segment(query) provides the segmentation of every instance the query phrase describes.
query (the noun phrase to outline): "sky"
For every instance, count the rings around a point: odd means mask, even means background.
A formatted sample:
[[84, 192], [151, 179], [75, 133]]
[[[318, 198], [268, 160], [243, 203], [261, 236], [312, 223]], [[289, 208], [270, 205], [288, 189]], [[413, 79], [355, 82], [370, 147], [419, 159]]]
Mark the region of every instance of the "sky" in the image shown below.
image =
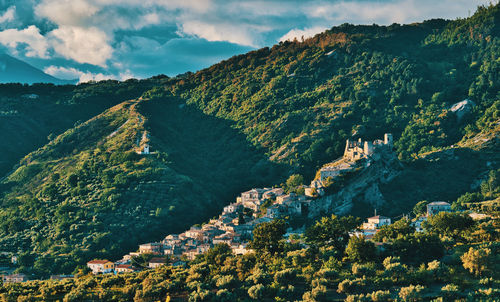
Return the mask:
[[297, 0], [78, 0], [0, 0], [0, 51], [24, 61], [56, 77], [63, 79], [78, 79], [82, 82], [93, 80], [111, 79], [145, 78], [160, 74], [172, 76], [190, 71], [195, 72], [229, 57], [262, 47], [271, 46], [283, 40], [312, 36], [327, 29], [344, 23], [389, 25], [393, 23], [412, 23], [434, 18], [456, 19], [466, 17], [474, 13], [478, 5], [489, 4], [490, 0], [319, 0], [313, 1]]

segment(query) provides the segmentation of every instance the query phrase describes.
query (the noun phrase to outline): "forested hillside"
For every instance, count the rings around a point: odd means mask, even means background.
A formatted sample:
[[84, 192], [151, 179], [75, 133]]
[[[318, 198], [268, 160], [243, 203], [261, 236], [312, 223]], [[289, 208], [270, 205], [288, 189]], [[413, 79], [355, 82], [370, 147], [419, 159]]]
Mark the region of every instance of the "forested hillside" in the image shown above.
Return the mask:
[[89, 83], [77, 85], [56, 86], [51, 84], [35, 84], [30, 86], [18, 84], [0, 84], [0, 130], [2, 134], [0, 142], [2, 153], [0, 160], [0, 178], [4, 175], [23, 157], [30, 152], [42, 146], [61, 133], [72, 127], [77, 123], [83, 122], [100, 113], [104, 110], [123, 101], [136, 98], [152, 87], [168, 80], [164, 76], [141, 81], [131, 80], [123, 82], [113, 81], [104, 81], [97, 83]]
[[[498, 121], [499, 93], [499, 6], [481, 9], [471, 18], [456, 21], [434, 20], [416, 24], [383, 26], [356, 26], [345, 24], [303, 41], [283, 42], [270, 48], [265, 48], [229, 59], [175, 83], [151, 90], [145, 95], [159, 97], [173, 95], [195, 105], [207, 114], [234, 121], [253, 143], [265, 147], [274, 160], [290, 163], [309, 175], [320, 165], [341, 155], [346, 138], [361, 136], [368, 139], [380, 138], [385, 131], [394, 133], [399, 157], [408, 161], [422, 153], [448, 146], [491, 126]], [[449, 110], [452, 105], [465, 99], [471, 99], [476, 105], [470, 114], [459, 119]]]
[[[0, 251], [19, 253], [21, 270], [43, 276], [53, 272], [72, 272], [75, 266], [95, 257], [117, 257], [136, 248], [138, 243], [155, 240], [213, 216], [239, 192], [257, 186], [279, 185], [290, 174], [301, 173], [308, 182], [320, 166], [341, 156], [347, 138], [377, 139], [387, 132], [394, 133], [396, 151], [406, 170], [391, 183], [381, 188], [387, 199], [385, 209], [395, 215], [410, 210], [418, 201], [441, 199], [454, 202], [464, 193], [479, 193], [481, 181], [499, 166], [498, 129], [500, 105], [499, 81], [500, 25], [500, 5], [479, 8], [472, 17], [453, 21], [433, 20], [409, 25], [367, 26], [341, 25], [304, 41], [290, 41], [235, 57], [198, 72], [174, 78], [158, 77], [147, 80], [119, 82], [111, 81], [72, 86], [32, 85], [4, 85], [0, 106], [1, 149], [5, 151], [0, 164], [1, 175], [7, 173], [0, 186]], [[485, 201], [492, 195], [486, 191], [473, 198], [463, 199], [464, 203]], [[144, 136], [154, 154], [138, 155]], [[452, 104], [469, 99], [462, 110], [451, 110]]]

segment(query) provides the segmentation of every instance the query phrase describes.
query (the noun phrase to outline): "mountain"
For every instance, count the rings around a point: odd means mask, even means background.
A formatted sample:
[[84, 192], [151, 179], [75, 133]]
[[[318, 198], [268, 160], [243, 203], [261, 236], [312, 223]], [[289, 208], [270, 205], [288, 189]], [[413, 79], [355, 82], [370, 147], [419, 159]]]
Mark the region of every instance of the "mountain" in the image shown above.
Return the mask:
[[[21, 270], [45, 276], [52, 272], [71, 272], [75, 266], [95, 257], [117, 257], [146, 241], [158, 239], [215, 215], [240, 192], [258, 186], [280, 185], [289, 175], [300, 173], [308, 183], [321, 166], [342, 156], [347, 138], [373, 140], [390, 131], [394, 135], [395, 154], [402, 164], [402, 171], [388, 182], [378, 183], [378, 178], [373, 178], [385, 200], [378, 208], [394, 216], [410, 211], [416, 203], [425, 200], [445, 200], [456, 203], [464, 194], [483, 190], [477, 186], [499, 167], [498, 129], [500, 106], [499, 84], [500, 6], [480, 7], [472, 17], [453, 21], [433, 20], [408, 25], [368, 26], [340, 25], [302, 42], [288, 41], [228, 59], [199, 72], [172, 78], [158, 77], [142, 81], [107, 82], [55, 88], [51, 85], [1, 85], [9, 94], [1, 98], [2, 148], [9, 159], [4, 165], [5, 176], [0, 186], [0, 249], [22, 255]], [[353, 197], [351, 213], [364, 216], [372, 211], [373, 206]], [[485, 188], [475, 202], [484, 201], [493, 194]], [[137, 154], [147, 143], [153, 154]], [[35, 143], [14, 145], [44, 135]]]
[[78, 80], [62, 80], [49, 75], [25, 62], [22, 61], [5, 54], [0, 54], [0, 83], [25, 83], [29, 84], [38, 83], [51, 83], [60, 85], [69, 84], [75, 84]]

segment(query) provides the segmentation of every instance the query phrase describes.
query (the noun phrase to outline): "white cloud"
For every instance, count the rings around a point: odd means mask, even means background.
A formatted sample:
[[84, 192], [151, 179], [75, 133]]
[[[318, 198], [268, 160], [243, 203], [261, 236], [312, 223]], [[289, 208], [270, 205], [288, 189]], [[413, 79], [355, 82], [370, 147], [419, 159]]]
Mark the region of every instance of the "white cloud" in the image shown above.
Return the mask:
[[0, 16], [0, 24], [3, 23], [13, 21], [15, 17], [15, 10], [16, 12], [15, 6], [11, 6], [1, 15]]
[[79, 83], [83, 83], [91, 81], [99, 81], [112, 79], [116, 79], [116, 77], [112, 75], [100, 73], [95, 74], [90, 72], [86, 72], [88, 73], [83, 73], [79, 80]]
[[295, 38], [300, 41], [302, 37], [305, 39], [313, 36], [317, 34], [326, 30], [326, 28], [317, 26], [319, 27], [317, 27], [307, 28], [302, 30], [300, 29], [293, 29], [291, 30], [280, 38], [279, 41], [284, 41], [289, 40], [291, 41], [295, 39]]
[[379, 1], [341, 1], [334, 3], [317, 3], [303, 7], [305, 14], [308, 18], [319, 20], [330, 23], [329, 26], [337, 25], [345, 22], [359, 24], [370, 24], [375, 23], [379, 24], [408, 23], [420, 21], [433, 18], [447, 18], [454, 19], [458, 17], [466, 17], [467, 9], [473, 14], [478, 5], [487, 4], [489, 1], [481, 0], [445, 0], [441, 1], [429, 0], [403, 0], [399, 1], [389, 1], [385, 2]]
[[46, 0], [43, 1], [35, 7], [35, 12], [39, 17], [46, 18], [59, 25], [65, 25], [82, 26], [88, 24], [88, 21], [99, 11], [98, 7], [85, 0]]
[[67, 80], [78, 79], [85, 73], [81, 71], [71, 67], [72, 68], [61, 67], [52, 65], [45, 68], [44, 67], [44, 72], [57, 78]]
[[105, 67], [106, 61], [112, 57], [113, 49], [108, 43], [109, 39], [105, 33], [97, 28], [94, 27], [86, 28], [71, 26], [62, 26], [48, 33], [55, 51], [62, 56], [80, 63], [88, 63], [94, 65]]
[[257, 43], [254, 36], [254, 32], [262, 30], [257, 27], [247, 26], [240, 26], [235, 24], [227, 23], [212, 24], [199, 21], [186, 21], [181, 26], [180, 33], [194, 36], [205, 39], [208, 41], [225, 41], [241, 45], [248, 46], [257, 47]]
[[49, 45], [45, 37], [40, 34], [40, 30], [36, 26], [32, 25], [22, 30], [14, 29], [8, 29], [0, 32], [0, 43], [4, 45], [8, 46], [13, 53], [18, 53], [17, 47], [21, 44], [26, 44], [25, 52], [25, 56], [30, 57], [34, 57], [47, 58]]
[[44, 72], [58, 78], [68, 80], [79, 79], [78, 83], [82, 83], [90, 81], [98, 81], [112, 79], [116, 79], [125, 80], [133, 77], [133, 75], [128, 71], [117, 76], [109, 74], [97, 73], [93, 73], [88, 71], [84, 72], [75, 68], [71, 67], [70, 68], [52, 65], [45, 68]]

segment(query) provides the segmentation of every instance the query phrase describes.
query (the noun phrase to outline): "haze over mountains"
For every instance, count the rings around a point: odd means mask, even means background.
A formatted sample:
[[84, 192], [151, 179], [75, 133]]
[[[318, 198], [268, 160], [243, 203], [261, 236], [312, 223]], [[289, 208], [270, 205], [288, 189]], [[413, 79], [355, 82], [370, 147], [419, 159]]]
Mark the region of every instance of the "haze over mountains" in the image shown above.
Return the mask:
[[25, 83], [29, 84], [38, 83], [49, 83], [61, 85], [66, 84], [76, 84], [77, 80], [62, 80], [49, 75], [25, 62], [24, 62], [6, 54], [0, 54], [0, 83]]

